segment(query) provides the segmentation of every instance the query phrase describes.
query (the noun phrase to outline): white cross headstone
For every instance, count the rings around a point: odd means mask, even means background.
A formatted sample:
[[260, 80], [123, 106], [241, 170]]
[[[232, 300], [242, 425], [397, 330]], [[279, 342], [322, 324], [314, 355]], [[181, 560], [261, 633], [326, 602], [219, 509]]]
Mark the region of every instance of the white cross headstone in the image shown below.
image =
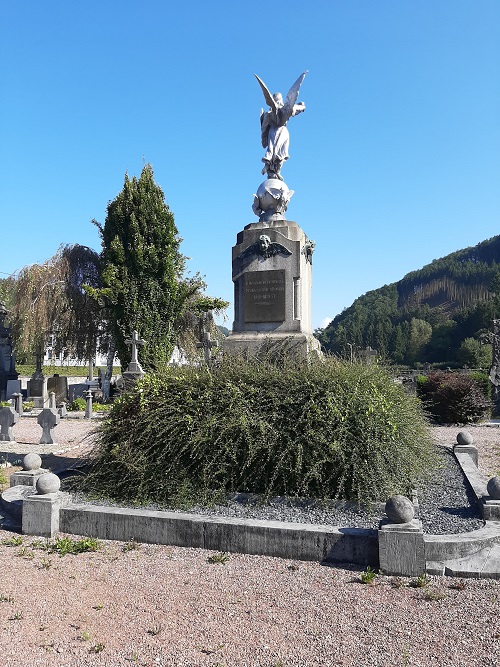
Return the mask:
[[196, 343], [196, 347], [199, 349], [203, 349], [205, 362], [209, 366], [211, 359], [211, 349], [218, 347], [219, 343], [217, 340], [211, 340], [210, 332], [203, 331], [202, 341]]
[[132, 356], [131, 360], [127, 368], [127, 372], [136, 373], [142, 373], [144, 372], [138, 360], [138, 345], [145, 345], [145, 340], [139, 338], [138, 332], [135, 329], [132, 334], [132, 338], [125, 340], [125, 343], [132, 346], [131, 354]]

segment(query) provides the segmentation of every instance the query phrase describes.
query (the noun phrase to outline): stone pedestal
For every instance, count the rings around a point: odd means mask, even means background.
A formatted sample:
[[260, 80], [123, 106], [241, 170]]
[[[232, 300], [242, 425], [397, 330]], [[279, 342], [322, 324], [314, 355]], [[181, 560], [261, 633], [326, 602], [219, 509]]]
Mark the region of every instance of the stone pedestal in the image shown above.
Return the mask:
[[273, 354], [273, 348], [298, 354], [305, 357], [312, 352], [319, 353], [320, 345], [312, 334], [311, 314], [312, 258], [314, 246], [297, 223], [283, 219], [248, 224], [238, 235], [232, 254], [232, 276], [234, 284], [234, 298], [235, 318], [232, 332], [223, 343], [223, 351], [253, 356], [262, 352]]
[[52, 538], [55, 534], [59, 532], [59, 512], [61, 507], [67, 500], [67, 494], [58, 492], [41, 495], [35, 494], [27, 496], [23, 501], [22, 514], [22, 533], [28, 535], [35, 535], [48, 538]]
[[378, 535], [379, 543], [379, 558], [381, 571], [386, 575], [412, 577], [417, 577], [425, 573], [426, 565], [423, 532], [421, 520], [414, 519], [406, 523], [389, 523], [388, 519], [381, 522]]

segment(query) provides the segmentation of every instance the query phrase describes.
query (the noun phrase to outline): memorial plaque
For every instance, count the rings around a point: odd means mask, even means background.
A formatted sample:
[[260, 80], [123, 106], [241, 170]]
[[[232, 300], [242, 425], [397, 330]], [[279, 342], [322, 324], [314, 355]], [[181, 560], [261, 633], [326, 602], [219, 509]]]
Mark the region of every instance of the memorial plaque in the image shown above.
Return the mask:
[[285, 270], [270, 270], [266, 271], [254, 271], [246, 272], [243, 277], [243, 296], [244, 318], [245, 323], [256, 322], [282, 322], [286, 320], [285, 309]]

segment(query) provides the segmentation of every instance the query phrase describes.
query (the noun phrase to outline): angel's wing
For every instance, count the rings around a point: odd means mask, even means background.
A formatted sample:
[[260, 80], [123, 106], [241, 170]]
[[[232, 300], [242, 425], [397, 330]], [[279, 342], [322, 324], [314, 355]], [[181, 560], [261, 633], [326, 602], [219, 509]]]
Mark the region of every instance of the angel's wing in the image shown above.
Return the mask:
[[292, 111], [294, 105], [297, 101], [301, 85], [308, 71], [307, 70], [301, 74], [295, 82], [290, 89], [288, 93], [285, 101], [284, 106], [291, 115]]
[[281, 254], [285, 256], [288, 256], [292, 254], [292, 252], [288, 250], [285, 246], [276, 242], [272, 242], [274, 243], [271, 243], [268, 249], [268, 253], [272, 256], [274, 256], [278, 254]]
[[[277, 107], [275, 101], [264, 82], [255, 74], [255, 76], [260, 85], [264, 95], [265, 100], [267, 104], [272, 110], [276, 112]], [[300, 83], [299, 86], [300, 88]]]

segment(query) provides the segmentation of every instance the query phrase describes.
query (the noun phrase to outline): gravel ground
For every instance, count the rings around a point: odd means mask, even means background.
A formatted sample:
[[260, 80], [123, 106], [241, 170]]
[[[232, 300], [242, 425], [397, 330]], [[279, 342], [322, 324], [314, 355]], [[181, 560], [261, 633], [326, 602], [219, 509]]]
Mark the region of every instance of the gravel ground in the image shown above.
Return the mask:
[[[306, 667], [319, 666], [494, 667], [500, 665], [500, 582], [492, 580], [464, 580], [433, 577], [425, 588], [411, 587], [408, 579], [377, 576], [373, 585], [362, 585], [358, 568], [327, 567], [316, 563], [234, 554], [224, 563], [209, 563], [212, 552], [174, 547], [101, 542], [98, 552], [61, 557], [42, 551], [32, 537], [23, 537], [20, 545], [8, 544], [13, 535], [0, 530], [0, 664], [10, 667], [152, 666], [199, 667]], [[87, 422], [62, 422], [58, 429], [59, 449], [73, 448], [45, 460], [60, 463], [76, 459], [90, 444], [84, 437], [90, 428]], [[483, 427], [471, 429], [487, 474], [499, 468], [500, 430]], [[21, 444], [34, 444], [40, 432], [23, 420], [14, 433]], [[452, 446], [458, 429], [434, 429], [437, 443]]]

